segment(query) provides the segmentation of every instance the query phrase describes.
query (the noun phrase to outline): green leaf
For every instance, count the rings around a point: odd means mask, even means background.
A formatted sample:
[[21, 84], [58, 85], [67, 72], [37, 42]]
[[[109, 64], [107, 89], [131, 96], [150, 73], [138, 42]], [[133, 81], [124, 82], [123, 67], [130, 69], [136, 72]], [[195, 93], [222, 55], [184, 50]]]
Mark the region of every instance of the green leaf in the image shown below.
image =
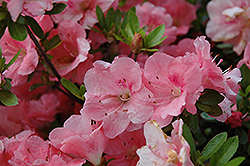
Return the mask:
[[105, 24], [106, 26], [108, 32], [114, 24], [115, 14], [115, 12], [112, 6], [108, 11], [106, 15], [105, 22]]
[[1, 88], [4, 90], [11, 90], [11, 79], [9, 78], [3, 78], [5, 79], [5, 83]]
[[212, 121], [216, 122], [218, 121], [214, 118], [213, 118], [206, 113], [207, 112], [203, 112], [200, 114], [202, 118], [208, 121]]
[[243, 79], [241, 81], [243, 91], [244, 90], [250, 85], [250, 79], [249, 74], [250, 76], [250, 71], [247, 65], [245, 64], [244, 64], [240, 67], [241, 73], [241, 75]]
[[153, 52], [160, 51], [157, 49], [152, 49], [144, 48], [139, 49], [143, 51]]
[[7, 90], [0, 90], [0, 101], [5, 105], [9, 106], [13, 106], [18, 104], [18, 100], [16, 96], [16, 95], [11, 92]]
[[203, 157], [202, 157], [201, 161], [202, 160], [203, 162], [209, 159], [213, 154], [217, 152], [219, 148], [223, 145], [227, 138], [227, 133], [225, 132], [218, 134], [210, 140], [204, 148], [202, 152]]
[[238, 135], [239, 139], [239, 142], [242, 144], [246, 144], [248, 140], [248, 138], [247, 134], [243, 129], [238, 127], [238, 128], [235, 129], [235, 134]]
[[250, 86], [249, 84], [245, 90], [245, 93], [247, 96], [250, 91]]
[[29, 89], [30, 92], [33, 91], [38, 88], [47, 84], [42, 83], [36, 83], [32, 85], [31, 85]]
[[53, 9], [49, 11], [46, 11], [45, 14], [50, 15], [59, 14], [60, 13], [65, 9], [67, 5], [63, 3], [56, 3], [52, 4], [54, 5]]
[[16, 40], [21, 41], [25, 40], [27, 36], [27, 30], [25, 26], [25, 25], [14, 22], [11, 19], [9, 22], [8, 29], [10, 34], [12, 38]]
[[233, 47], [233, 45], [232, 44], [224, 43], [220, 43], [222, 44], [217, 44], [216, 47], [222, 49], [232, 49]]
[[213, 154], [210, 160], [210, 165], [213, 165], [220, 166], [228, 162], [234, 154], [236, 151], [238, 147], [239, 143], [238, 136], [234, 136], [234, 137], [229, 138], [220, 148], [217, 152]]
[[197, 107], [201, 110], [206, 112], [210, 115], [215, 116], [220, 116], [222, 113], [222, 108], [221, 110], [220, 106], [216, 105], [206, 105], [199, 102], [196, 102], [195, 106], [196, 104], [196, 108]]
[[114, 21], [115, 25], [121, 24], [121, 20], [123, 15], [121, 11], [118, 9], [115, 11], [115, 20]]
[[105, 23], [105, 19], [104, 14], [101, 8], [99, 8], [101, 7], [97, 5], [96, 8], [96, 13], [98, 21], [102, 29], [102, 30], [106, 29]]
[[199, 102], [206, 105], [214, 105], [218, 104], [224, 100], [224, 96], [223, 96], [217, 91], [213, 89], [205, 89], [202, 93], [202, 94], [199, 98], [198, 102]]
[[7, 69], [15, 62], [22, 50], [19, 50], [15, 55], [6, 66], [5, 66], [3, 71], [5, 71]]
[[198, 115], [196, 114], [192, 115], [192, 114], [189, 115], [190, 119], [190, 123], [189, 128], [190, 126], [191, 131], [195, 132], [197, 130], [198, 126]]
[[126, 43], [121, 37], [115, 34], [113, 34], [116, 39], [116, 40], [121, 41], [125, 43]]
[[3, 73], [4, 68], [6, 60], [5, 57], [4, 57], [0, 59], [0, 72]]
[[134, 11], [130, 10], [128, 14], [128, 22], [130, 26], [132, 32], [134, 35], [136, 31], [137, 34], [139, 31], [140, 26], [138, 18], [135, 13]]
[[2, 56], [2, 50], [0, 45], [0, 59]]
[[190, 147], [190, 151], [191, 157], [195, 155], [196, 149], [195, 143], [191, 132], [190, 131], [187, 125], [185, 124], [183, 124], [183, 132], [182, 134], [185, 139], [188, 143]]
[[99, 30], [95, 28], [88, 26], [90, 29], [101, 34], [102, 34], [104, 33]]
[[83, 85], [81, 85], [80, 88], [79, 95], [83, 97], [84, 93], [85, 95], [86, 89], [84, 85]]
[[45, 48], [46, 53], [47, 51], [52, 49], [55, 48], [60, 45], [62, 41], [61, 40], [59, 37], [59, 35], [55, 35], [50, 41], [49, 39], [48, 45], [44, 46]]
[[19, 15], [16, 21], [16, 23], [23, 24], [23, 25], [26, 24], [26, 21], [24, 16], [20, 15]]
[[25, 18], [28, 24], [31, 28], [35, 35], [39, 37], [41, 39], [45, 38], [44, 37], [44, 33], [43, 30], [34, 18], [27, 16], [25, 16]]
[[63, 86], [73, 94], [77, 97], [81, 99], [82, 99], [82, 95], [81, 97], [79, 93], [80, 91], [75, 84], [70, 81], [66, 79], [63, 78], [60, 80]]
[[0, 12], [0, 21], [4, 19], [6, 17], [7, 13], [8, 12], [3, 11], [5, 12]]
[[130, 41], [131, 43], [134, 36], [134, 33], [133, 33], [129, 24], [128, 23], [125, 27], [125, 31], [128, 36], [126, 39]]
[[161, 43], [165, 38], [162, 39], [163, 34], [164, 36], [165, 30], [165, 24], [160, 24], [162, 25], [157, 26], [155, 29], [150, 32], [149, 33], [145, 38], [145, 41], [144, 46], [147, 48], [153, 47]]
[[241, 164], [245, 159], [245, 157], [239, 157], [232, 159], [232, 160], [222, 166], [237, 166]]
[[1, 39], [3, 35], [7, 26], [7, 24], [5, 20], [1, 20], [3, 21], [0, 21], [0, 37]]

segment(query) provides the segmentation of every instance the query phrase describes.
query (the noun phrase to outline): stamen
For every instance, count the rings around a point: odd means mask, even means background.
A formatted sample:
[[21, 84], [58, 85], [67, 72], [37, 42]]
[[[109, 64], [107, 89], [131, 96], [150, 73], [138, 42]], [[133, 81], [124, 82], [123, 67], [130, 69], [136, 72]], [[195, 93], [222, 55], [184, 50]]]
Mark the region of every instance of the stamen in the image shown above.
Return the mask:
[[219, 55], [218, 53], [213, 59], [212, 62], [216, 61], [215, 60]]
[[229, 68], [222, 72], [223, 75], [231, 71], [232, 66], [232, 64]]

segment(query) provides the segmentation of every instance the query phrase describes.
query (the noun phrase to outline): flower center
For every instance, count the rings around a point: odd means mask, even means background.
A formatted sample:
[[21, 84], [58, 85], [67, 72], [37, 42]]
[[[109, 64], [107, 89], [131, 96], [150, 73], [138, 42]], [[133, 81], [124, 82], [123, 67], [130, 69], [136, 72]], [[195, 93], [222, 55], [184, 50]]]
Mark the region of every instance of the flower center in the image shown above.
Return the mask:
[[120, 100], [124, 102], [126, 102], [130, 100], [130, 95], [128, 94], [124, 94], [120, 95]]

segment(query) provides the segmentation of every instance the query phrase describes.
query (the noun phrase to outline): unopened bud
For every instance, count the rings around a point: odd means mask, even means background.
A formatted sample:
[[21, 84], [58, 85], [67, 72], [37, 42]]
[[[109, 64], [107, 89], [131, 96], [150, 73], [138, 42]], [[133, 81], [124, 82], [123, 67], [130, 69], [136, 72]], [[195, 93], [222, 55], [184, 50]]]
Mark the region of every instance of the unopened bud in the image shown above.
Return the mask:
[[141, 34], [137, 33], [136, 32], [132, 40], [131, 44], [131, 48], [132, 52], [137, 54], [140, 53], [140, 49], [143, 48], [143, 39]]

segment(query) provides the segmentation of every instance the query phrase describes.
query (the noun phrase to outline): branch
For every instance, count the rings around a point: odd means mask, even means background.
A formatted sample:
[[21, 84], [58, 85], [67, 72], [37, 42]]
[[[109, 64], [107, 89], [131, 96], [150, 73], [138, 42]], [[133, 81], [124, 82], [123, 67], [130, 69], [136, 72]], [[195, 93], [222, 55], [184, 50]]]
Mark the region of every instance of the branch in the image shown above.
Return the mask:
[[[40, 44], [39, 43], [33, 34], [33, 33], [27, 25], [26, 26], [27, 30], [29, 35], [31, 39], [34, 43], [38, 49], [38, 50], [48, 65], [52, 71], [53, 73], [59, 81], [59, 82], [63, 87], [69, 94], [68, 95], [65, 91], [64, 93], [66, 96], [66, 93], [68, 97], [82, 105], [85, 103], [80, 99], [75, 96], [68, 90], [62, 85], [60, 81], [62, 77], [60, 75], [57, 71], [56, 69], [50, 60]], [[59, 91], [63, 91], [62, 89]]]

